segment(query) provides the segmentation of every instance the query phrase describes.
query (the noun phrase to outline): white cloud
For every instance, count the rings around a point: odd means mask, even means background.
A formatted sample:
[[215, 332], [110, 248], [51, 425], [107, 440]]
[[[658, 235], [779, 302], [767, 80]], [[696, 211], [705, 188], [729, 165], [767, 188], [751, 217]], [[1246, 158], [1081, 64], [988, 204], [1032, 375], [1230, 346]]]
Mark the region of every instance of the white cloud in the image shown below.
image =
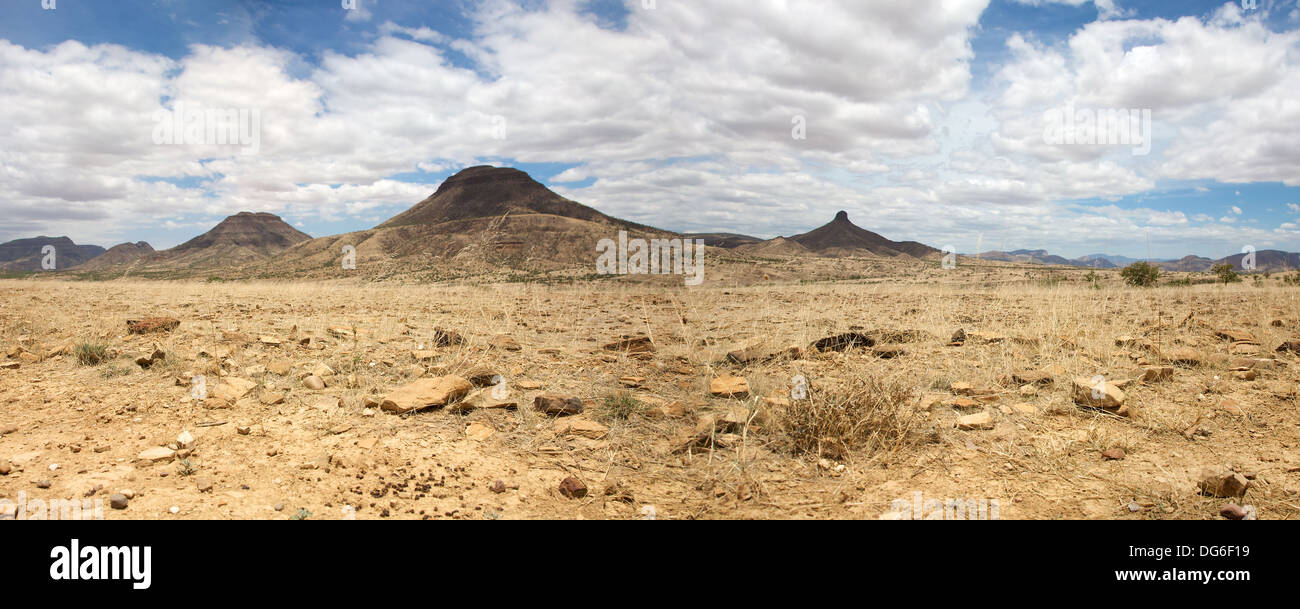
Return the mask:
[[[6, 200], [9, 236], [75, 231], [78, 241], [124, 240], [136, 228], [249, 209], [333, 222], [387, 217], [427, 196], [435, 185], [400, 182], [392, 177], [419, 169], [436, 173], [483, 161], [577, 164], [556, 178], [559, 192], [615, 215], [681, 230], [724, 230], [769, 236], [807, 230], [844, 208], [862, 225], [892, 238], [971, 245], [984, 233], [1035, 248], [1129, 248], [1150, 229], [1155, 243], [1173, 247], [1182, 240], [1278, 236], [1172, 210], [1076, 205], [1069, 201], [1110, 200], [1152, 189], [1160, 179], [1300, 181], [1299, 36], [1275, 32], [1225, 7], [1207, 19], [1098, 21], [1074, 33], [1065, 45], [1049, 45], [1017, 33], [1008, 38], [1009, 57], [986, 90], [972, 91], [970, 39], [988, 0], [896, 2], [660, 2], [654, 11], [632, 9], [624, 31], [603, 28], [573, 0], [526, 10], [507, 0], [473, 3], [469, 37], [388, 23], [372, 25], [375, 37], [357, 52], [327, 52], [304, 73], [305, 57], [255, 44], [195, 47], [179, 60], [108, 45], [65, 44], [38, 50], [0, 42], [0, 200]], [[250, 157], [228, 148], [153, 145], [153, 113], [165, 100], [262, 111], [261, 151]], [[1128, 147], [1052, 146], [1043, 141], [1043, 111], [1070, 102], [1080, 107], [1150, 108], [1156, 144], [1150, 156], [1134, 156]], [[1103, 19], [1130, 14], [1114, 2], [1096, 2]], [[369, 0], [361, 0], [347, 20], [369, 21]], [[805, 121], [807, 140], [790, 137], [795, 117]], [[452, 61], [453, 55], [471, 58], [474, 70]]]

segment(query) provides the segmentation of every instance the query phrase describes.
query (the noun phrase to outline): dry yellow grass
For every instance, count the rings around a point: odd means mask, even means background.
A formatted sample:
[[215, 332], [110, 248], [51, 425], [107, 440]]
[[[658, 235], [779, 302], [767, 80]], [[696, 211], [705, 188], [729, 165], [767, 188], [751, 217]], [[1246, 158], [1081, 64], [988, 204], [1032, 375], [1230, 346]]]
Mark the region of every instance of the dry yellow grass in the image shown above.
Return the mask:
[[[1292, 354], [1275, 354], [1284, 365], [1245, 382], [1228, 373], [1228, 343], [1213, 335], [1221, 327], [1252, 332], [1268, 358], [1279, 343], [1300, 334], [1300, 289], [1243, 285], [1140, 289], [1026, 282], [1026, 272], [978, 269], [927, 282], [878, 279], [839, 285], [777, 284], [686, 289], [604, 283], [563, 287], [526, 284], [472, 286], [355, 284], [0, 281], [0, 348], [44, 355], [63, 344], [102, 343], [116, 359], [88, 367], [63, 354], [0, 371], [0, 430], [0, 459], [14, 461], [14, 472], [0, 478], [0, 496], [80, 497], [99, 484], [104, 494], [128, 487], [139, 494], [125, 511], [106, 511], [109, 518], [287, 518], [303, 507], [317, 518], [338, 518], [352, 505], [358, 518], [642, 518], [649, 504], [658, 518], [878, 518], [899, 498], [997, 499], [1001, 518], [1215, 518], [1222, 500], [1197, 495], [1194, 478], [1203, 465], [1230, 464], [1255, 477], [1247, 498], [1265, 519], [1300, 515], [1295, 445], [1297, 361]], [[459, 372], [481, 363], [503, 376], [519, 411], [423, 412], [408, 416], [364, 411], [364, 399], [378, 398], [416, 377]], [[1175, 348], [1191, 348], [1205, 359], [1199, 366], [1177, 368], [1173, 380], [1126, 386], [1130, 418], [1079, 408], [1070, 399], [1070, 378], [1134, 379], [1146, 359]], [[546, 392], [599, 402], [624, 390], [646, 407], [629, 418], [599, 416], [609, 433], [597, 439], [558, 433], [552, 420], [531, 409], [533, 397]], [[742, 365], [726, 362], [725, 353], [746, 344], [805, 347], [830, 334], [910, 330], [901, 356], [883, 360], [868, 349], [815, 353]], [[138, 465], [135, 456], [187, 430], [199, 437], [190, 463], [215, 489], [201, 493], [176, 464]], [[964, 431], [954, 426], [961, 413], [945, 405], [957, 380], [990, 390], [992, 429]], [[247, 400], [228, 406], [194, 399], [176, 377], [203, 373], [211, 383], [238, 376], [259, 384]], [[124, 321], [154, 315], [177, 317], [182, 326], [167, 335], [127, 335]], [[724, 373], [746, 377], [749, 398], [712, 398], [708, 381]], [[621, 336], [649, 335], [658, 349], [647, 358], [600, 348]], [[679, 445], [708, 414], [724, 420], [739, 406], [742, 420], [714, 428], [706, 444]], [[1029, 395], [1005, 375], [1052, 368], [1055, 383]], [[323, 392], [304, 389], [300, 377], [322, 363], [337, 372]], [[584, 481], [592, 491], [585, 499], [565, 499], [555, 488], [568, 475]], [[156, 345], [169, 355], [164, 363], [143, 371], [130, 361]], [[434, 327], [461, 332], [466, 344], [432, 348]], [[524, 347], [518, 352], [488, 347], [496, 334], [509, 334]], [[1120, 335], [1148, 339], [1155, 351], [1115, 345]], [[811, 400], [790, 400], [796, 376], [806, 379]], [[466, 437], [472, 423], [494, 430], [485, 440]], [[961, 347], [946, 344], [959, 327], [973, 336]], [[287, 391], [285, 402], [264, 406], [257, 397]], [[279, 360], [294, 365], [284, 376], [264, 368]], [[1124, 448], [1126, 459], [1106, 462], [1099, 453]], [[433, 348], [433, 359], [417, 362], [410, 351]], [[646, 379], [631, 390], [619, 381], [626, 375]], [[342, 407], [321, 406], [323, 396], [342, 399]], [[248, 341], [223, 339], [223, 331], [245, 334]], [[331, 334], [336, 327], [355, 329], [354, 337]], [[278, 347], [258, 342], [262, 335], [284, 341]], [[498, 479], [508, 486], [501, 494], [488, 489]], [[858, 442], [838, 441], [856, 427]], [[314, 339], [305, 347], [289, 337]]]

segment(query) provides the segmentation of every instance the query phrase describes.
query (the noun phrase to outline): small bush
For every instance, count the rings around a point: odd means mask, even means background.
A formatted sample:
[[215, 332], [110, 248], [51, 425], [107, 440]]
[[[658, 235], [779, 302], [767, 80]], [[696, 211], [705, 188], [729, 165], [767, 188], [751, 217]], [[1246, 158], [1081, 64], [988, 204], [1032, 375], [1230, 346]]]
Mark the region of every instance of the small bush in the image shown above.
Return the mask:
[[1146, 262], [1136, 262], [1123, 269], [1120, 274], [1129, 285], [1144, 287], [1152, 286], [1156, 284], [1160, 273], [1158, 267]]
[[605, 396], [598, 410], [598, 418], [626, 420], [635, 415], [642, 414], [646, 409], [645, 405], [634, 397], [630, 392], [625, 391]]
[[906, 442], [916, 421], [912, 405], [913, 391], [907, 385], [875, 377], [866, 377], [853, 380], [848, 388], [821, 395], [810, 392], [807, 399], [794, 401], [779, 420], [780, 427], [788, 439], [793, 453], [838, 459], [846, 458], [852, 451], [863, 450], [870, 452], [898, 450]]
[[108, 349], [105, 345], [99, 344], [81, 343], [74, 348], [74, 354], [79, 364], [92, 366], [97, 365], [109, 359]]
[[1215, 265], [1211, 268], [1211, 272], [1214, 274], [1226, 285], [1233, 282], [1238, 282], [1242, 280], [1231, 264], [1224, 263]]

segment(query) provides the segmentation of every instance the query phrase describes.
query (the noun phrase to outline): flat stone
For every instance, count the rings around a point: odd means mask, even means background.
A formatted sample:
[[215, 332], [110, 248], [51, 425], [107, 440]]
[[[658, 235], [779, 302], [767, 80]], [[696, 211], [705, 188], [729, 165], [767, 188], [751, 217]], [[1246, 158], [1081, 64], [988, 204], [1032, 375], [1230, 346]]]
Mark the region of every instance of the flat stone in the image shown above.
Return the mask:
[[160, 446], [147, 449], [138, 454], [138, 459], [144, 461], [153, 462], [168, 461], [174, 458], [175, 451], [167, 447]]
[[381, 404], [381, 409], [392, 412], [401, 413], [411, 412], [433, 407], [442, 407], [465, 396], [472, 388], [472, 384], [464, 378], [452, 375], [433, 378], [421, 378], [394, 391], [386, 396]]
[[743, 398], [748, 397], [750, 389], [746, 379], [738, 376], [721, 376], [711, 380], [710, 385], [710, 393], [715, 396], [724, 397], [734, 397]]
[[964, 416], [958, 418], [956, 424], [959, 429], [964, 430], [974, 430], [993, 429], [994, 423], [991, 414], [986, 411]]

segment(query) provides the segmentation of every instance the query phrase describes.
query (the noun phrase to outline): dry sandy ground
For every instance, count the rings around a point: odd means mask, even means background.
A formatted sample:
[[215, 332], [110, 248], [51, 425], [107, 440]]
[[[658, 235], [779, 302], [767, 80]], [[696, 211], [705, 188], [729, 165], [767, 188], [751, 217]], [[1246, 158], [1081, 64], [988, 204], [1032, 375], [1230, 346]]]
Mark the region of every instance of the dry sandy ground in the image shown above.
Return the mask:
[[[1195, 483], [1204, 466], [1231, 467], [1252, 481], [1244, 499], [1263, 520], [1300, 517], [1297, 391], [1300, 361], [1277, 346], [1300, 335], [1300, 289], [1246, 285], [1140, 289], [1060, 284], [901, 285], [889, 282], [668, 290], [608, 283], [572, 288], [525, 285], [466, 287], [297, 284], [99, 283], [0, 280], [0, 471], [0, 498], [104, 499], [104, 518], [405, 518], [878, 518], [915, 499], [996, 499], [1000, 518], [1217, 519], [1224, 500], [1199, 494]], [[800, 453], [794, 411], [830, 402], [864, 380], [904, 390], [908, 398], [874, 419], [862, 440], [843, 452], [832, 443]], [[486, 365], [505, 380], [498, 393], [519, 404], [518, 410], [482, 409], [460, 414], [437, 408], [400, 416], [369, 404], [417, 378], [463, 372], [474, 365]], [[1081, 407], [1072, 400], [1071, 377], [1100, 377], [1124, 387], [1129, 417]], [[870, 349], [819, 352], [810, 343], [842, 332], [891, 330], [903, 354], [884, 359]], [[1215, 335], [1221, 329], [1249, 332], [1259, 344], [1257, 358], [1277, 358], [1251, 381], [1233, 375], [1231, 342]], [[805, 351], [745, 365], [724, 362], [727, 352], [756, 339], [771, 348], [798, 345]], [[588, 412], [556, 420], [532, 409], [538, 394], [583, 398]], [[1172, 380], [1126, 384], [1182, 347], [1204, 361], [1175, 367]], [[175, 317], [181, 325], [169, 333], [127, 334], [126, 321], [151, 316]], [[709, 381], [730, 374], [746, 378], [751, 397], [713, 397]], [[149, 464], [140, 453], [177, 442], [183, 431], [194, 437], [188, 451]], [[654, 342], [651, 354], [603, 349], [609, 342], [643, 333]], [[110, 360], [83, 365], [73, 351], [81, 344], [106, 346]], [[959, 430], [956, 419], [980, 411], [991, 415], [992, 429]], [[323, 390], [307, 389], [302, 378], [324, 364], [334, 371]], [[1045, 370], [1053, 382], [1026, 388], [1006, 375]], [[558, 489], [567, 476], [586, 483], [588, 496], [568, 499]], [[955, 409], [953, 384], [972, 386], [975, 408]], [[434, 347], [434, 327], [459, 331], [466, 343]], [[235, 377], [255, 383], [242, 397], [217, 398]], [[108, 508], [108, 496], [128, 488], [133, 496], [125, 510]], [[204, 375], [211, 396], [193, 399], [193, 375]], [[156, 348], [166, 355], [146, 370], [133, 362]], [[972, 337], [959, 347], [948, 344], [959, 327]], [[797, 391], [797, 375], [808, 380], [808, 400]], [[1124, 450], [1123, 459], [1104, 459], [1104, 450]]]

